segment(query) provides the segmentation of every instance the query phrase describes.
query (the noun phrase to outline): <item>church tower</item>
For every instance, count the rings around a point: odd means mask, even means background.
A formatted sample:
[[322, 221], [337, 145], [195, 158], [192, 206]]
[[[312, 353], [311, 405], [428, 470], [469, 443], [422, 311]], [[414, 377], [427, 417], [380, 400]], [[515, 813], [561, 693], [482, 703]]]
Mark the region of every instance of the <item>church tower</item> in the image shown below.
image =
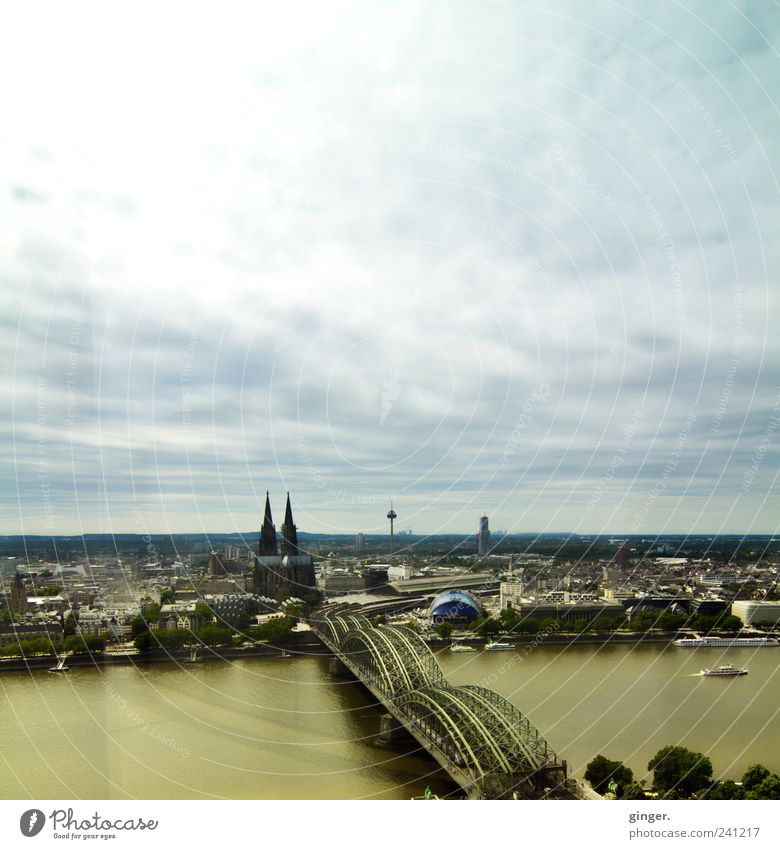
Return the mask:
[[288, 491], [285, 513], [285, 518], [282, 527], [282, 541], [281, 546], [283, 555], [295, 556], [299, 554], [297, 535], [297, 528], [293, 521], [290, 497]]
[[261, 528], [259, 544], [259, 554], [261, 557], [266, 556], [273, 556], [278, 554], [276, 531], [272, 519], [269, 495], [267, 490], [263, 524]]
[[24, 582], [20, 573], [16, 572], [11, 588], [10, 597], [10, 607], [12, 612], [22, 613], [26, 612], [28, 607], [27, 598], [27, 594]]

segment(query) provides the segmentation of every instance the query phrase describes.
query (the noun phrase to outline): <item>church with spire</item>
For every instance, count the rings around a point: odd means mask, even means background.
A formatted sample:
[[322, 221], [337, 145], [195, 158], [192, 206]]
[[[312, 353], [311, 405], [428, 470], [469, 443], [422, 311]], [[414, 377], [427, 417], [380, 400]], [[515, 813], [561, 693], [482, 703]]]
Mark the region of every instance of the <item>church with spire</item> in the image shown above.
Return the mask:
[[278, 542], [276, 529], [272, 517], [269, 492], [266, 496], [263, 522], [260, 532], [259, 547], [254, 569], [253, 592], [276, 600], [281, 591], [292, 597], [301, 597], [316, 587], [313, 558], [299, 548], [296, 527], [293, 517], [289, 492], [287, 496], [284, 521], [281, 528], [281, 540]]

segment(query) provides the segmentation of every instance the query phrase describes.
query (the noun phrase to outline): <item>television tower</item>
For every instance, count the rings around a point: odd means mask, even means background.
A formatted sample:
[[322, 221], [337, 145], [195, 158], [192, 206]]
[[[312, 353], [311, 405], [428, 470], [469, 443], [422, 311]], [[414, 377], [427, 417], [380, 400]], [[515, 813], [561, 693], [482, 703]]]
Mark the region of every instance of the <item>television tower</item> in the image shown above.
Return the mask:
[[397, 517], [397, 513], [393, 510], [392, 500], [391, 505], [389, 512], [387, 514], [387, 518], [390, 519], [390, 552], [392, 553], [394, 549], [394, 521]]

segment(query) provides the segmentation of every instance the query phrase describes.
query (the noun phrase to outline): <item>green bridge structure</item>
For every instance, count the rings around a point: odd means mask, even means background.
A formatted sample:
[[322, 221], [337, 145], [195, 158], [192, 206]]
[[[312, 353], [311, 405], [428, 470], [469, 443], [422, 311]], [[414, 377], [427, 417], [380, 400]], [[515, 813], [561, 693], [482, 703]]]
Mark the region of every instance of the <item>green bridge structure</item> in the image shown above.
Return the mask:
[[342, 613], [324, 616], [311, 622], [311, 626], [332, 654], [331, 673], [336, 676], [352, 675], [364, 685], [387, 712], [380, 720], [380, 737], [389, 743], [400, 739], [405, 731], [430, 754], [471, 799], [582, 799], [581, 784], [568, 777], [567, 763], [559, 759], [542, 735], [517, 708], [495, 692], [482, 686], [450, 686], [427, 643], [412, 630], [402, 626], [374, 625], [363, 615]]

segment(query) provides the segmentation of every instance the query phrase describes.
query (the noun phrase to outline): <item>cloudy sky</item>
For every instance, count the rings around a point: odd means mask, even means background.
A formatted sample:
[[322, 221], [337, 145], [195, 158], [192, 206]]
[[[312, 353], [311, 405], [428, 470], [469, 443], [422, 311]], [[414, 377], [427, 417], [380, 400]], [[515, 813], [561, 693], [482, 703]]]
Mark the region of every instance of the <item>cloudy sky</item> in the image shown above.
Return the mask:
[[271, 490], [278, 524], [288, 488], [303, 531], [382, 531], [391, 496], [402, 527], [423, 533], [473, 531], [483, 511], [497, 530], [627, 533], [772, 533], [778, 529], [780, 362], [778, 339], [778, 101], [780, 22], [772, 0], [630, 3], [442, 1], [216, 4], [208, 11], [77, 4], [6, 10], [0, 33], [0, 249], [3, 385], [2, 524], [5, 534], [256, 530], [265, 489]]

